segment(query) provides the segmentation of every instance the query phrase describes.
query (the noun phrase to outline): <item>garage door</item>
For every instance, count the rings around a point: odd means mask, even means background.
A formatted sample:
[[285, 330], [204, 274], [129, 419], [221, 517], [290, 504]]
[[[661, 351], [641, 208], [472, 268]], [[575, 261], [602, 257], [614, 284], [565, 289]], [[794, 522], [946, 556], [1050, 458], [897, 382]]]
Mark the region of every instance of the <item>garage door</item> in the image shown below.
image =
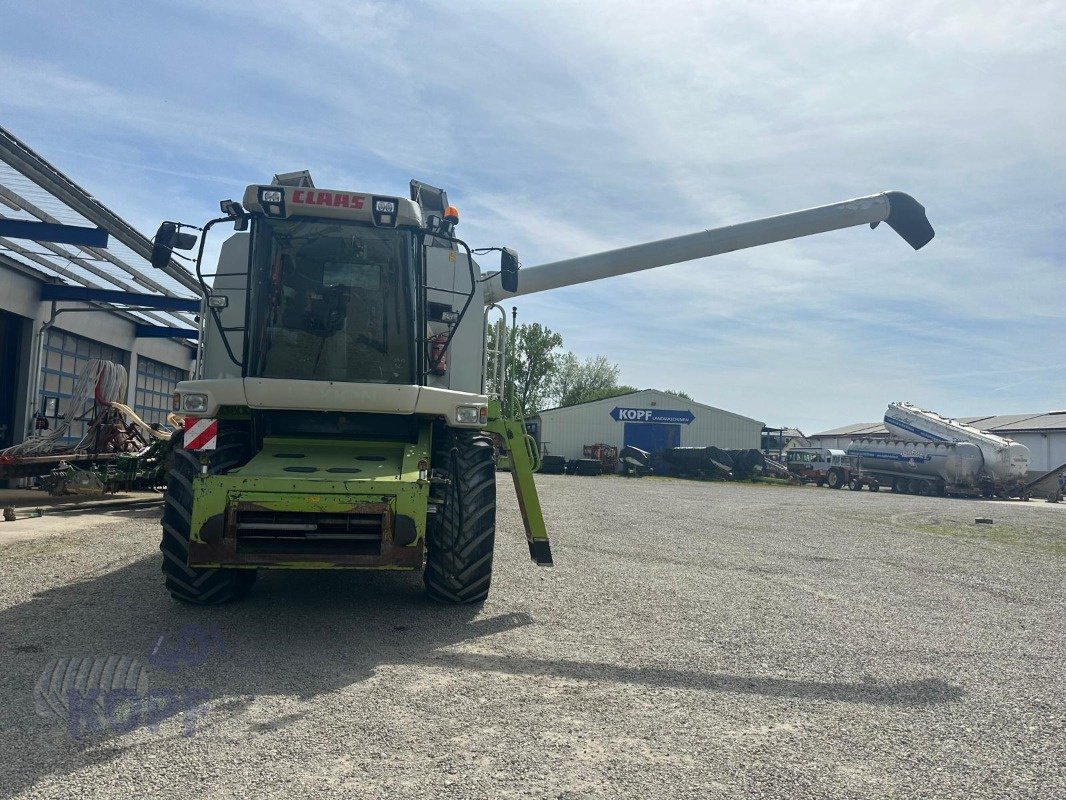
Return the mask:
[[680, 445], [680, 425], [676, 424], [656, 423], [625, 423], [624, 430], [624, 445], [636, 447], [652, 453]]
[[187, 371], [142, 356], [138, 358], [134, 410], [147, 424], [158, 423], [165, 426], [167, 414], [171, 411], [171, 397], [177, 383], [187, 378]]
[[[45, 336], [41, 373], [41, 387], [38, 411], [48, 418], [50, 425], [54, 428], [59, 417], [67, 415], [69, 402], [77, 378], [91, 359], [108, 360], [124, 366], [128, 365], [126, 351], [54, 328], [49, 328]], [[64, 441], [77, 442], [84, 436], [87, 425], [87, 420], [72, 420], [68, 435]]]

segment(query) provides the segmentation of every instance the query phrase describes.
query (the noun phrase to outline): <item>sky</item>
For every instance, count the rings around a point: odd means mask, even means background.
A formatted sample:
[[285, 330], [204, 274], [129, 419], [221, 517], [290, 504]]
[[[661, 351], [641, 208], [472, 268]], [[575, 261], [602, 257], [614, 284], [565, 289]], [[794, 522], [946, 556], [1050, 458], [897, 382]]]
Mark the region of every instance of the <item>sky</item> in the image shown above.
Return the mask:
[[0, 119], [3, 125], [148, 236], [163, 218], [199, 223], [217, 214], [218, 203], [279, 172], [309, 168], [320, 187], [405, 195], [410, 177], [444, 187], [463, 217], [457, 233], [475, 246], [514, 246], [528, 266], [896, 189], [908, 192], [925, 205], [938, 237], [917, 253], [887, 228], [857, 227], [517, 299], [519, 321], [547, 324], [579, 356], [603, 355], [619, 366], [622, 383], [686, 391], [695, 400], [808, 433], [881, 417], [888, 402], [906, 400], [954, 416], [1066, 410], [1066, 194], [1066, 2], [633, 2], [383, 3], [70, 2], [0, 0]]

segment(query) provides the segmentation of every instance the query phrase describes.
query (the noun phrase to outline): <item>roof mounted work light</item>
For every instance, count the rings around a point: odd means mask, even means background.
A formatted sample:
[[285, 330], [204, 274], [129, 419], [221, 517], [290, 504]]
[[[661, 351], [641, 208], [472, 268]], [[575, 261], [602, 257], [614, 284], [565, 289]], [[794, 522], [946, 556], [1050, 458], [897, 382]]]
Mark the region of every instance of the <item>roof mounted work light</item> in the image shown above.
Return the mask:
[[234, 220], [234, 229], [237, 231], [245, 231], [248, 227], [248, 218], [246, 212], [239, 202], [231, 200], [222, 200], [220, 203], [221, 212]]
[[258, 191], [258, 199], [261, 207], [266, 215], [276, 217], [281, 217], [285, 216], [285, 208], [284, 191], [279, 188], [273, 188], [261, 187]]

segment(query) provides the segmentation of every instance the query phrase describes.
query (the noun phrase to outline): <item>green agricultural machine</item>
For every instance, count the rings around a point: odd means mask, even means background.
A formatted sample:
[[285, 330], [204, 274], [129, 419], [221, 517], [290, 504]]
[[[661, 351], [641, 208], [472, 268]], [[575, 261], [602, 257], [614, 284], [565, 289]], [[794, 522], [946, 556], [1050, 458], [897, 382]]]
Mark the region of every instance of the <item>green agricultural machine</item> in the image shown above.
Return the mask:
[[[489, 593], [495, 536], [496, 483], [491, 432], [506, 444], [532, 561], [548, 567], [553, 561], [533, 478], [533, 458], [521, 419], [508, 419], [501, 410], [505, 355], [485, 343], [505, 341], [506, 316], [498, 300], [859, 224], [888, 223], [917, 250], [934, 236], [922, 206], [906, 194], [892, 192], [521, 270], [515, 252], [502, 246], [474, 251], [454, 233], [459, 217], [442, 190], [412, 180], [410, 198], [316, 188], [307, 172], [275, 176], [273, 183], [248, 187], [242, 202], [222, 201], [222, 215], [199, 228], [165, 221], [156, 235], [152, 264], [166, 271], [180, 270], [172, 251], [200, 247], [194, 266], [203, 296], [195, 377], [177, 385], [172, 408], [186, 423], [169, 468], [161, 547], [167, 589], [177, 600], [201, 604], [223, 603], [248, 591], [260, 569], [363, 569], [422, 570], [428, 595], [446, 603], [480, 603]], [[232, 224], [236, 232], [223, 243], [215, 273], [202, 273], [205, 239], [213, 225]], [[483, 272], [473, 255], [499, 253], [499, 269]]]

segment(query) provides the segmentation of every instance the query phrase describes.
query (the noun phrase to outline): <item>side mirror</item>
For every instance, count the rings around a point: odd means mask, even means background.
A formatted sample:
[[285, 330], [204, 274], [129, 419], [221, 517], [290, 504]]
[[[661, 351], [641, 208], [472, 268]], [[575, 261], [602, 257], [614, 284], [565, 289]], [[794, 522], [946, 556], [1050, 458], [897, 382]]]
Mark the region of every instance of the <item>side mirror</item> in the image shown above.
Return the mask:
[[501, 266], [500, 275], [501, 285], [504, 290], [510, 293], [516, 292], [518, 288], [518, 273], [520, 266], [517, 252], [512, 249], [504, 247], [501, 253]]
[[153, 241], [153, 248], [151, 256], [151, 265], [157, 269], [165, 269], [169, 264], [174, 249], [189, 250], [195, 246], [198, 237], [194, 234], [181, 232], [175, 222], [165, 222], [160, 225]]

